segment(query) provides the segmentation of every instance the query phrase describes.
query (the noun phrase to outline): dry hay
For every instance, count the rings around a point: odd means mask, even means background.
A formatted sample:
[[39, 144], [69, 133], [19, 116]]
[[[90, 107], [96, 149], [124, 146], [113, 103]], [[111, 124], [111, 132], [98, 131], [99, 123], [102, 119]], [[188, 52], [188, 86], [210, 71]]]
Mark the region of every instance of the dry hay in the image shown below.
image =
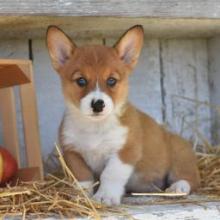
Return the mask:
[[48, 175], [45, 181], [40, 181], [21, 183], [17, 186], [12, 187], [8, 186], [0, 190], [0, 218], [11, 216], [22, 216], [23, 219], [31, 218], [40, 218], [46, 217], [53, 216], [61, 218], [67, 217], [72, 218], [75, 216], [88, 216], [94, 219], [101, 219], [101, 217], [108, 214], [108, 213], [120, 215], [127, 216], [123, 209], [107, 207], [96, 202], [88, 198], [86, 191], [81, 187], [71, 172], [66, 165], [60, 152], [57, 147], [60, 162], [65, 176], [61, 178], [53, 175]]
[[0, 213], [1, 217], [10, 216], [23, 216], [23, 220], [27, 218], [27, 214], [30, 219], [35, 218], [43, 219], [43, 217], [58, 216], [59, 218], [66, 217], [72, 218], [75, 216], [89, 216], [95, 219], [99, 219], [105, 214], [110, 212], [119, 215], [125, 215], [124, 211], [115, 208], [111, 209], [97, 203], [87, 198], [83, 193], [75, 184], [70, 181], [63, 179], [50, 175], [46, 181], [40, 182], [24, 183], [16, 187], [14, 187], [0, 190]]
[[220, 146], [215, 146], [217, 147], [209, 147], [206, 153], [197, 152], [198, 162], [198, 166], [200, 171], [201, 179], [201, 186], [199, 192], [200, 193], [209, 195], [218, 196], [220, 197]]

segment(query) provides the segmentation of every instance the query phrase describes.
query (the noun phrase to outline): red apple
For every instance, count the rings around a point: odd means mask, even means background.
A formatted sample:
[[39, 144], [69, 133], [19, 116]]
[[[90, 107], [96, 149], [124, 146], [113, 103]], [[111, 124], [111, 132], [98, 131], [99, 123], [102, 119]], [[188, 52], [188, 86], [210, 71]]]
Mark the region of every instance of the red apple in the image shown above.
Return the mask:
[[0, 184], [3, 184], [11, 180], [11, 179], [16, 173], [18, 169], [18, 166], [16, 161], [12, 155], [4, 148], [0, 146]]

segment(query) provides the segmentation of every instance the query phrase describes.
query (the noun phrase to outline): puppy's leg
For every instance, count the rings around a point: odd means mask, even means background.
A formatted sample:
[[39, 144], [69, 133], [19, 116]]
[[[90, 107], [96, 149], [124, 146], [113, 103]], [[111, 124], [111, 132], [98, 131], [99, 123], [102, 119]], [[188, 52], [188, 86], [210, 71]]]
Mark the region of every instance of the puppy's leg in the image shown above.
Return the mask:
[[85, 162], [79, 153], [76, 152], [71, 150], [66, 150], [68, 151], [64, 151], [64, 159], [67, 165], [79, 182], [82, 187], [87, 190], [89, 196], [93, 194], [93, 190], [92, 186], [94, 182], [94, 178], [92, 173], [90, 169]]
[[171, 147], [172, 145], [171, 154], [171, 168], [168, 179], [168, 183], [170, 186], [166, 191], [170, 192], [185, 193], [189, 194], [190, 192], [195, 190], [198, 188], [200, 180], [199, 173], [197, 166], [196, 158], [191, 146], [188, 142], [184, 140], [180, 137], [176, 135], [172, 135], [170, 141], [171, 139]]
[[133, 166], [129, 164], [124, 163], [117, 154], [114, 154], [109, 160], [106, 166], [101, 175], [100, 180], [100, 185], [98, 190], [94, 196], [94, 199], [100, 202], [102, 202], [108, 205], [116, 205], [120, 204], [121, 198], [123, 195], [125, 190], [125, 186], [127, 182], [133, 171]]

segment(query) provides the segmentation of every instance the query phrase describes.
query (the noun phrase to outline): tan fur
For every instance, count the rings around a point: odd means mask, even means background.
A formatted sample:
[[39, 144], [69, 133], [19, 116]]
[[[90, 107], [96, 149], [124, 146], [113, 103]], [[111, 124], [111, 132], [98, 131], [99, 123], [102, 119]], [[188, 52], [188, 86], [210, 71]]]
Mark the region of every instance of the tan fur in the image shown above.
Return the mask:
[[128, 137], [128, 142], [120, 152], [121, 159], [125, 162], [135, 164], [136, 172], [141, 173], [146, 184], [152, 183], [156, 180], [159, 180], [163, 178], [168, 174], [169, 175], [168, 180], [170, 184], [178, 180], [183, 179], [188, 180], [194, 192], [199, 184], [199, 173], [196, 164], [196, 158], [192, 150], [192, 146], [185, 140], [179, 136], [166, 131], [163, 127], [159, 125], [150, 117], [134, 108], [134, 107], [128, 104], [127, 108], [124, 114], [121, 118], [122, 123], [130, 128]]
[[[192, 190], [196, 190], [199, 184], [199, 174], [196, 165], [196, 158], [189, 143], [179, 136], [166, 131], [163, 127], [157, 124], [152, 118], [141, 112], [127, 102], [128, 86], [128, 78], [137, 61], [142, 46], [143, 38], [143, 30], [139, 27], [134, 28], [126, 33], [113, 48], [104, 46], [87, 46], [78, 48], [69, 41], [72, 46], [68, 46], [68, 39], [65, 37], [66, 59], [64, 64], [60, 63], [54, 54], [54, 50], [55, 38], [51, 37], [55, 32], [59, 40], [64, 37], [62, 32], [58, 33], [56, 28], [52, 27], [48, 33], [48, 47], [53, 63], [54, 67], [59, 73], [61, 80], [65, 99], [76, 106], [79, 106], [80, 100], [95, 88], [97, 81], [102, 90], [112, 98], [115, 106], [121, 106], [120, 112], [117, 116], [121, 124], [128, 129], [128, 133], [125, 145], [118, 152], [120, 158], [124, 163], [134, 165], [134, 170], [135, 178], [140, 185], [145, 185], [153, 184], [158, 181], [163, 181], [167, 179], [169, 185], [176, 181], [183, 179], [189, 182]], [[65, 158], [70, 168], [80, 181], [91, 180], [93, 176], [90, 169], [79, 153], [72, 151], [64, 152]], [[85, 77], [89, 83], [86, 88], [79, 88], [73, 81], [80, 76]], [[111, 75], [118, 79], [118, 83], [114, 88], [110, 88], [106, 85], [106, 81]], [[63, 145], [63, 134], [62, 132], [65, 128], [61, 125], [60, 137], [61, 145]], [[134, 44], [134, 48], [129, 48], [129, 40]], [[131, 187], [131, 190], [136, 190]]]

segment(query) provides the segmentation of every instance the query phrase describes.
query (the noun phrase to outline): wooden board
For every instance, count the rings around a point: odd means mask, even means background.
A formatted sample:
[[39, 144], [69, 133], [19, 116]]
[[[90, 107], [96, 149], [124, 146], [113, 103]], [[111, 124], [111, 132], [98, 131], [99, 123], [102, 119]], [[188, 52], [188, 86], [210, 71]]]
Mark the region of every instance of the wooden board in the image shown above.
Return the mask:
[[144, 46], [140, 57], [137, 65], [131, 77], [130, 81], [131, 85], [130, 92], [130, 100], [137, 105], [137, 107], [151, 116], [159, 122], [162, 122], [162, 101], [161, 97], [160, 74], [160, 67], [159, 44], [159, 40], [145, 40]]
[[[159, 122], [162, 122], [162, 102], [161, 97], [160, 74], [160, 67], [159, 44], [159, 40], [148, 40], [146, 39], [137, 65], [130, 77], [129, 100], [137, 107], [144, 112], [145, 112], [151, 116]], [[111, 46], [118, 40], [116, 39], [112, 39], [110, 40], [106, 39], [106, 43]]]
[[2, 130], [3, 136], [3, 146], [7, 148], [17, 161], [19, 168], [20, 166], [20, 162], [18, 133], [17, 127], [16, 114], [15, 98], [13, 89], [11, 88], [3, 88], [5, 89], [0, 89], [0, 104], [1, 102], [0, 109], [0, 117], [2, 122], [2, 126], [3, 132]]
[[43, 178], [41, 177], [41, 173], [39, 167], [31, 167], [27, 168], [23, 168], [18, 170], [16, 174], [13, 178], [10, 185], [12, 186], [17, 185], [18, 185], [19, 182], [28, 182], [39, 181], [39, 179]]
[[[7, 65], [16, 66], [17, 70], [19, 69], [21, 74], [25, 76], [29, 79], [29, 83], [19, 85], [20, 93], [21, 107], [21, 111], [23, 118], [23, 122], [25, 142], [25, 147], [27, 154], [27, 167], [39, 167], [42, 179], [43, 175], [43, 171], [41, 155], [41, 151], [39, 131], [38, 124], [37, 109], [34, 86], [33, 74], [32, 69], [32, 62], [28, 60], [27, 61], [15, 60], [1, 60], [0, 65]], [[4, 88], [0, 90], [1, 108], [1, 112], [3, 127], [4, 146], [9, 149], [14, 156], [17, 160], [20, 168], [20, 162], [19, 153], [20, 153], [17, 127], [16, 124], [16, 104], [14, 96], [14, 91], [12, 87], [8, 88]], [[11, 77], [13, 78], [13, 74]], [[14, 64], [17, 63], [17, 65]]]
[[46, 46], [44, 39], [37, 40], [39, 39], [33, 39], [33, 64], [35, 76], [35, 81], [37, 100], [38, 104], [39, 120], [40, 134], [41, 138], [42, 152], [45, 158], [51, 152], [54, 147], [54, 144], [57, 140], [57, 136], [59, 124], [62, 118], [64, 110], [64, 105], [63, 101], [62, 92], [59, 79], [58, 74], [56, 74], [52, 67], [48, 52]]
[[[195, 196], [194, 202], [189, 203], [190, 199], [189, 199], [188, 203], [180, 202], [174, 200], [168, 199], [164, 200], [164, 203], [160, 204], [157, 204], [154, 197], [146, 197], [142, 199], [138, 198], [131, 198], [127, 199], [128, 204], [130, 200], [127, 210], [131, 215], [135, 219], [144, 220], [148, 219], [153, 220], [193, 220], [197, 219], [202, 220], [219, 220], [219, 207], [220, 203], [219, 201], [215, 202], [202, 202], [203, 198], [199, 196]], [[127, 218], [121, 218], [116, 215], [114, 219], [125, 219]], [[130, 205], [136, 203], [140, 205]], [[153, 205], [146, 205], [150, 203]], [[106, 220], [109, 218], [106, 216]]]
[[209, 76], [210, 96], [210, 101], [213, 106], [211, 109], [212, 123], [212, 131], [213, 143], [215, 144], [219, 144], [220, 142], [220, 85], [219, 87], [220, 79], [220, 63], [219, 59], [220, 53], [220, 39], [216, 37], [217, 38], [213, 38], [208, 41], [208, 45], [209, 65]]
[[[0, 58], [2, 59], [28, 59], [28, 52], [29, 54], [28, 45], [28, 41], [26, 40], [10, 40], [6, 39], [8, 40], [1, 40], [0, 43]], [[23, 168], [26, 164], [26, 152], [24, 143], [23, 128], [21, 110], [19, 95], [17, 88], [14, 89], [15, 94], [16, 108], [16, 118], [18, 131], [20, 150], [20, 164]], [[0, 133], [2, 133], [2, 124], [0, 120], [1, 127], [0, 125]], [[2, 142], [3, 144], [3, 136], [2, 138], [0, 134], [0, 143]], [[5, 62], [4, 60], [0, 60], [0, 64], [4, 64]], [[13, 60], [9, 61], [13, 64]], [[21, 63], [23, 62], [22, 60]]]
[[202, 134], [202, 136], [210, 140], [210, 108], [201, 103], [209, 102], [208, 68], [207, 50], [206, 41], [197, 39], [198, 40], [164, 40], [161, 44], [162, 67], [163, 75], [163, 89], [165, 116], [165, 120], [171, 129], [181, 134], [186, 137], [195, 139]]
[[16, 64], [1, 64], [0, 69], [0, 88], [4, 88], [9, 87], [26, 83], [30, 82], [30, 81], [27, 77]]
[[27, 161], [27, 166], [30, 167], [39, 167], [41, 176], [42, 179], [43, 177], [43, 170], [41, 152], [40, 136], [38, 122], [38, 113], [37, 109], [36, 96], [34, 83], [33, 74], [32, 62], [30, 60], [25, 66], [23, 65], [18, 66], [24, 71], [29, 78], [31, 82], [27, 84], [22, 85], [19, 87], [20, 91], [21, 106], [21, 110], [23, 118], [24, 135], [25, 141]]
[[220, 19], [188, 19], [178, 18], [174, 19], [170, 18], [151, 18], [111, 17], [78, 17], [50, 16], [0, 16], [0, 26], [1, 30], [0, 35], [1, 39], [5, 39], [6, 41], [9, 39], [22, 39], [27, 41], [32, 38], [45, 38], [47, 27], [50, 25], [56, 25], [63, 29], [71, 36], [84, 39], [90, 37], [95, 37], [110, 38], [119, 37], [125, 30], [134, 25], [139, 24], [143, 25], [147, 37], [150, 38], [154, 37], [157, 38], [197, 37], [211, 37], [220, 34]]
[[79, 0], [75, 1], [69, 0], [49, 0], [45, 1], [31, 0], [9, 0], [5, 1], [1, 0], [0, 3], [0, 15], [42, 15], [53, 16], [57, 15], [72, 16], [115, 16], [138, 17], [161, 17], [165, 18], [170, 17], [193, 18], [220, 18], [220, 2], [217, 0], [190, 0], [186, 1], [172, 0], [167, 1], [159, 0], [155, 1], [149, 0], [129, 1], [125, 0], [118, 1], [112, 0], [107, 1], [97, 0], [94, 1], [90, 0]]

